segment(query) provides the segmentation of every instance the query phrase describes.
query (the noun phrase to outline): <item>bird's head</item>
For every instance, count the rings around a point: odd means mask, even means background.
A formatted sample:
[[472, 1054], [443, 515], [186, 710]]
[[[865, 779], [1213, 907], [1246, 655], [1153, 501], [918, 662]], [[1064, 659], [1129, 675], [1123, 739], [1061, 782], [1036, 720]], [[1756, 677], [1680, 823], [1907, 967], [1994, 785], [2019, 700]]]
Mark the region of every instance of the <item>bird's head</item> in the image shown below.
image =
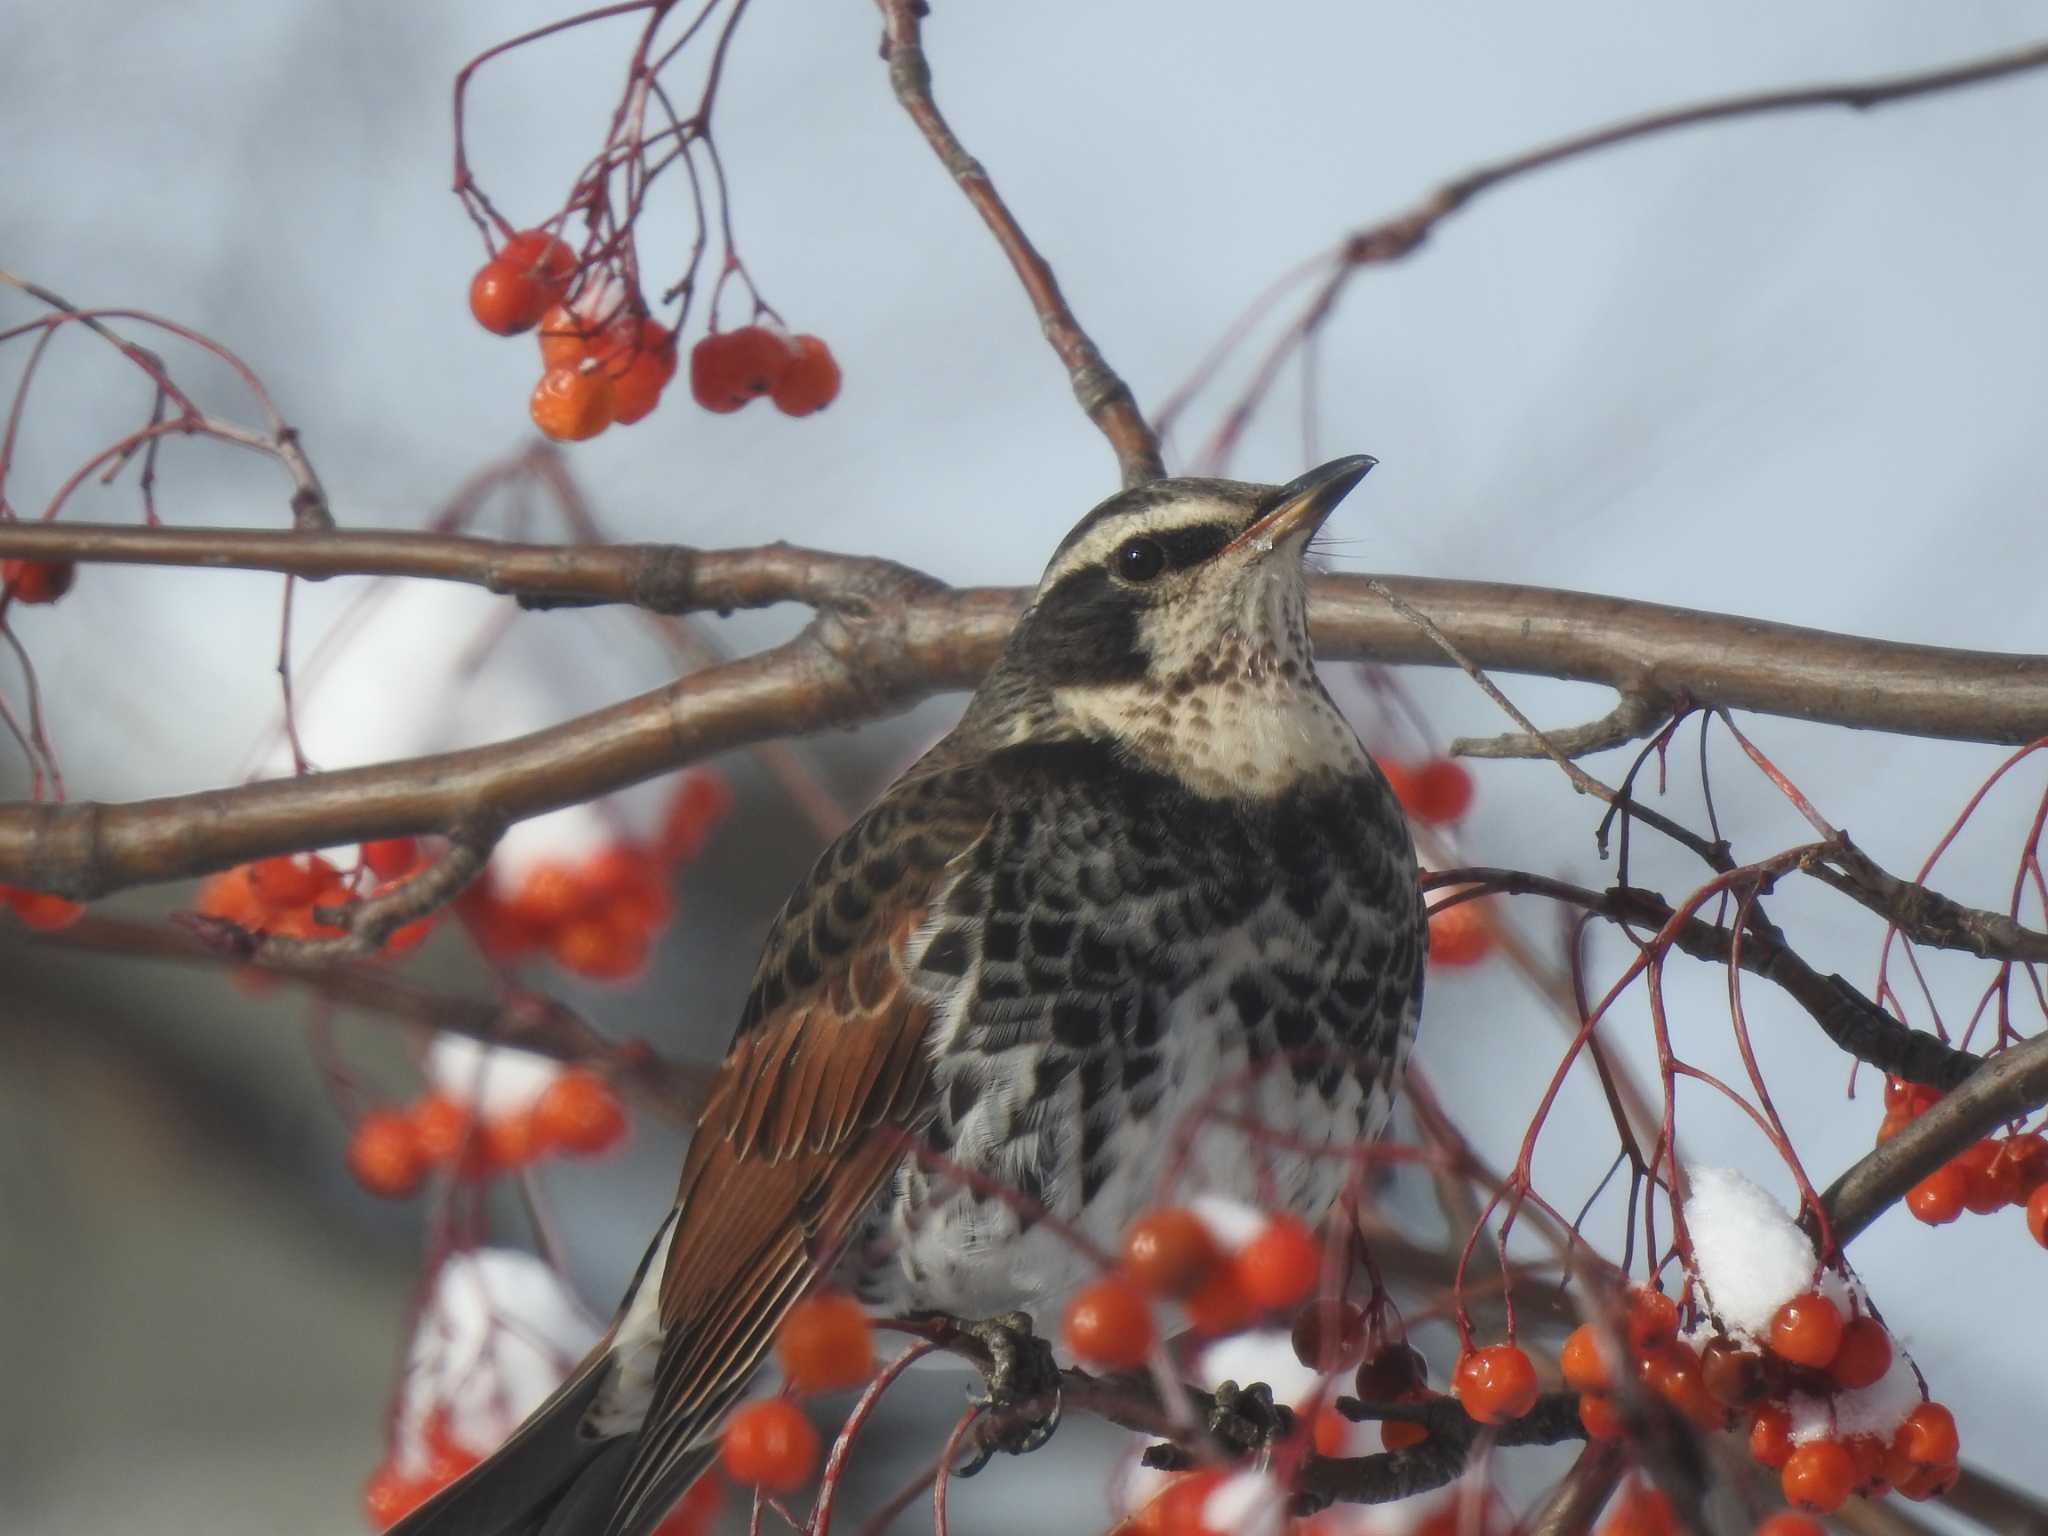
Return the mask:
[[1113, 495], [1083, 518], [1057, 548], [984, 694], [1016, 735], [1077, 732], [1110, 739], [1127, 753], [1209, 792], [1262, 792], [1296, 779], [1325, 760], [1356, 754], [1356, 741], [1338, 719], [1342, 744], [1322, 739], [1334, 713], [1315, 678], [1307, 628], [1303, 557], [1312, 535], [1376, 461], [1360, 454], [1333, 461], [1282, 487], [1193, 477], [1161, 480]]

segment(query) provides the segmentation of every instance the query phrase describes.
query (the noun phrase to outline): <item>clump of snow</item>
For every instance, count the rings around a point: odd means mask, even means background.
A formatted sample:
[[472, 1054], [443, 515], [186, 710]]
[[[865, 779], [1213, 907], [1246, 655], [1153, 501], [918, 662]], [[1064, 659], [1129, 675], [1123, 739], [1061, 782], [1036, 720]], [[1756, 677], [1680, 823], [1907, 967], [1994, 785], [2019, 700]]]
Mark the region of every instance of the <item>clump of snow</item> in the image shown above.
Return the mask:
[[1782, 1204], [1740, 1172], [1716, 1168], [1690, 1168], [1691, 1191], [1683, 1210], [1693, 1250], [1694, 1272], [1712, 1312], [1737, 1338], [1756, 1345], [1766, 1341], [1774, 1315], [1792, 1297], [1816, 1288], [1846, 1312], [1852, 1293], [1844, 1280], [1830, 1270], [1815, 1285], [1816, 1254], [1811, 1242]]
[[1271, 1387], [1276, 1402], [1299, 1408], [1313, 1396], [1326, 1379], [1302, 1363], [1294, 1352], [1290, 1332], [1276, 1329], [1256, 1329], [1224, 1337], [1203, 1350], [1195, 1366], [1199, 1383], [1211, 1389], [1225, 1380], [1242, 1384], [1263, 1383]]
[[530, 1254], [504, 1249], [483, 1249], [451, 1255], [436, 1273], [434, 1288], [417, 1321], [394, 1436], [394, 1462], [401, 1475], [420, 1476], [428, 1462], [427, 1424], [437, 1413], [443, 1415], [448, 1438], [457, 1446], [479, 1456], [489, 1454], [553, 1390], [598, 1337], [599, 1328], [548, 1266]]
[[1826, 1399], [1796, 1394], [1788, 1402], [1794, 1443], [1867, 1434], [1888, 1441], [1922, 1399], [1920, 1382], [1903, 1351], [1896, 1350], [1889, 1371], [1870, 1387], [1840, 1392]]
[[1265, 1472], [1247, 1471], [1226, 1478], [1209, 1496], [1203, 1505], [1202, 1522], [1204, 1526], [1234, 1536], [1280, 1536], [1286, 1526], [1286, 1492], [1275, 1478]]
[[443, 1032], [433, 1040], [422, 1067], [429, 1084], [454, 1102], [468, 1107], [481, 1118], [492, 1121], [529, 1110], [564, 1069], [558, 1060], [522, 1050], [488, 1045], [467, 1036]]
[[1269, 1213], [1240, 1200], [1218, 1194], [1201, 1194], [1188, 1201], [1188, 1208], [1209, 1230], [1212, 1237], [1225, 1252], [1234, 1252], [1250, 1243], [1266, 1225], [1270, 1218]]

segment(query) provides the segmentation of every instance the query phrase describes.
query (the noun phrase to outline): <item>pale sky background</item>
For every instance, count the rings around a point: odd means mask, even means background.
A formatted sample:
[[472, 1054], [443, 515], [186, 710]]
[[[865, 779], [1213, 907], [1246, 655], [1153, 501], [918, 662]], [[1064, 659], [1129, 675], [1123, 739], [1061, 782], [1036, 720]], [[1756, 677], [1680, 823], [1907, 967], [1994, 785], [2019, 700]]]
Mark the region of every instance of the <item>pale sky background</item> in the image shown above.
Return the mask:
[[[1383, 461], [1335, 524], [1342, 566], [1574, 587], [1928, 643], [2044, 651], [2039, 425], [2048, 393], [2046, 76], [1866, 114], [1822, 113], [1706, 128], [1580, 162], [1488, 196], [1401, 266], [1361, 277], [1325, 338], [1322, 448]], [[35, 1536], [118, 1529], [353, 1532], [416, 1261], [416, 1212], [374, 1208], [348, 1187], [293, 1004], [243, 998], [212, 978], [31, 962], [10, 945], [0, 966], [0, 1016], [26, 1020], [27, 1070], [0, 1074], [12, 1147], [0, 1161], [10, 1395], [0, 1414], [0, 1515]], [[1469, 166], [1617, 116], [1708, 95], [1925, 67], [2026, 41], [2039, 13], [2024, 3], [1422, 4], [946, 3], [926, 27], [940, 102], [1052, 262], [1079, 314], [1148, 407], [1164, 398], [1245, 302], [1291, 263]], [[0, 15], [0, 263], [85, 304], [148, 308], [219, 337], [258, 369], [305, 438], [344, 526], [420, 525], [467, 472], [526, 441], [532, 346], [478, 331], [463, 302], [478, 243], [449, 192], [448, 82], [465, 58], [559, 10], [540, 5], [77, 4]], [[826, 335], [847, 375], [842, 400], [817, 419], [703, 414], [678, 389], [650, 421], [568, 452], [616, 536], [716, 544], [781, 540], [890, 555], [957, 582], [1024, 582], [1114, 475], [1006, 266], [888, 94], [871, 6], [758, 0], [734, 47], [718, 125], [748, 265], [793, 327]], [[275, 581], [95, 568], [59, 609], [23, 615], [75, 796], [122, 799], [232, 782], [274, 715]], [[2043, 1262], [2015, 1211], [1933, 1232], [1893, 1212], [1851, 1254], [1983, 1463], [2046, 1493], [2033, 1420], [2048, 1340], [2009, 1321], [2037, 1311]], [[684, 891], [683, 932], [638, 989], [574, 992], [604, 1025], [706, 1051], [726, 1033], [760, 922], [810, 854], [805, 831], [743, 765], [744, 814]], [[621, 25], [575, 33], [483, 75], [474, 117], [477, 170], [514, 216], [544, 215], [599, 137], [630, 38]], [[1759, 718], [1743, 724], [1886, 867], [1908, 874], [2002, 750], [1844, 734]], [[1495, 971], [1435, 984], [1422, 1058], [1489, 1153], [1507, 1152], [1556, 1056], [1556, 1025]], [[638, 692], [667, 676], [662, 654], [618, 614], [526, 618], [510, 650], [524, 700], [463, 716], [478, 740]], [[1866, 1151], [1879, 1113], [1805, 1019], [1757, 982], [1745, 992], [1760, 1053], [1817, 1181]], [[650, 1131], [621, 1163], [552, 1175], [580, 1282], [606, 1310], [671, 1193], [676, 1143]], [[10, 496], [22, 511], [146, 407], [133, 381], [70, 340], [31, 401]], [[1482, 765], [1468, 855], [1600, 882], [1589, 813], [1544, 765]], [[172, 521], [279, 525], [287, 493], [271, 466], [202, 444], [167, 448], [161, 506]], [[1046, 1471], [1070, 1471], [1076, 1529], [1100, 1511], [1101, 1475], [1075, 1431], [1061, 1449], [963, 1488], [955, 1512], [974, 1529], [1046, 1527]], [[1817, 966], [1870, 982], [1878, 928], [1841, 901], [1787, 889], [1773, 908]], [[909, 720], [808, 745], [820, 772], [858, 801], [958, 705], [942, 700]], [[1992, 802], [1945, 888], [1997, 905], [2029, 806], [2024, 788]], [[1799, 841], [1804, 827], [1722, 754], [1718, 805], [1740, 853]], [[1733, 1065], [1720, 973], [1685, 971], [1671, 992], [1682, 1047], [1710, 1068]], [[1612, 1149], [1572, 1139], [1592, 1097], [1571, 1098], [1538, 1164], [1545, 1190], [1574, 1206]], [[1463, 678], [1422, 670], [1406, 678], [1444, 736], [1500, 726]], [[1238, 457], [1239, 473], [1284, 480], [1305, 466], [1286, 390]], [[1700, 1100], [1684, 1122], [1694, 1155], [1769, 1174], [1763, 1147]], [[1597, 690], [1509, 679], [1538, 720], [1571, 723], [1608, 707]], [[789, 632], [799, 614], [740, 616], [723, 633], [743, 647]], [[417, 700], [445, 648], [423, 642], [389, 688]], [[912, 1448], [925, 1455], [958, 1403], [941, 1377]], [[306, 598], [305, 645], [356, 590], [337, 583]], [[76, 515], [132, 518], [127, 487], [82, 498]], [[1947, 1010], [1967, 1015], [1972, 970], [1937, 967]], [[681, 187], [646, 252], [680, 249]], [[1636, 878], [1697, 878], [1658, 852]], [[164, 890], [114, 904], [143, 912], [190, 899]], [[373, 1064], [395, 1054], [369, 1031], [347, 1038]], [[1640, 1047], [1648, 1028], [1638, 1003], [1614, 1034]]]

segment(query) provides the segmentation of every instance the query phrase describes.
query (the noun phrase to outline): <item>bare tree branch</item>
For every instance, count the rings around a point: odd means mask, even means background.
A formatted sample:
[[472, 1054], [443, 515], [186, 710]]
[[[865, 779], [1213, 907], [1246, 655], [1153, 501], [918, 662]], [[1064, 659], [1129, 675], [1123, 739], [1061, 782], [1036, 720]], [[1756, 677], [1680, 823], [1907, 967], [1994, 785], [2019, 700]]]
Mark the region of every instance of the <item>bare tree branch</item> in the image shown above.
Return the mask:
[[1574, 760], [1651, 736], [1672, 715], [1672, 701], [1662, 696], [1644, 692], [1624, 692], [1612, 710], [1600, 719], [1576, 726], [1559, 728], [1537, 734], [1520, 731], [1485, 738], [1465, 737], [1452, 739], [1448, 749], [1451, 756], [1494, 759], [1530, 759], [1551, 757], [1554, 752]]
[[[970, 688], [995, 659], [1026, 596], [1018, 589], [955, 589], [888, 561], [772, 545], [750, 550], [702, 551], [660, 546], [546, 546], [397, 532], [311, 533], [0, 524], [0, 555], [236, 566], [320, 577], [358, 571], [455, 579], [536, 601], [640, 602], [668, 613], [808, 602], [819, 614], [796, 640], [526, 736], [468, 750], [128, 804], [40, 804], [0, 807], [0, 881], [85, 899], [137, 884], [188, 877], [260, 856], [371, 838], [448, 831], [480, 816], [520, 820], [752, 743], [885, 717], [937, 692]], [[1703, 704], [1935, 737], [2021, 743], [2048, 734], [2048, 659], [1897, 644], [1606, 597], [1488, 583], [1339, 576], [1317, 580], [1311, 618], [1324, 657], [1443, 664], [1444, 652], [1372, 591], [1375, 582], [1426, 617], [1475, 666], [1686, 695]]]
[[894, 93], [947, 170], [991, 230], [1021, 282], [1050, 344], [1065, 366], [1081, 409], [1109, 440], [1127, 486], [1164, 475], [1158, 442], [1122, 378], [1108, 365], [1094, 341], [1075, 318], [1048, 263], [1032, 244], [978, 160], [968, 153], [934, 103], [929, 65], [922, 47], [923, 0], [877, 0], [886, 26], [883, 52]]

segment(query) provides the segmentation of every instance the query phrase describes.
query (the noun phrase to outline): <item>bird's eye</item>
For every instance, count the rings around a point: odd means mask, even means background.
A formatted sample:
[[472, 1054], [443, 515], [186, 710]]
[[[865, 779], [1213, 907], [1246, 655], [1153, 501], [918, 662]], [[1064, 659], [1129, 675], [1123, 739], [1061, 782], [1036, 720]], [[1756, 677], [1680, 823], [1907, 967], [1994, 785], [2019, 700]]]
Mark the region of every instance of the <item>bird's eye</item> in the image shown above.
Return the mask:
[[1125, 541], [1116, 550], [1112, 558], [1112, 568], [1118, 576], [1127, 581], [1140, 583], [1152, 580], [1164, 570], [1166, 563], [1166, 552], [1158, 542], [1150, 538], [1137, 537]]

